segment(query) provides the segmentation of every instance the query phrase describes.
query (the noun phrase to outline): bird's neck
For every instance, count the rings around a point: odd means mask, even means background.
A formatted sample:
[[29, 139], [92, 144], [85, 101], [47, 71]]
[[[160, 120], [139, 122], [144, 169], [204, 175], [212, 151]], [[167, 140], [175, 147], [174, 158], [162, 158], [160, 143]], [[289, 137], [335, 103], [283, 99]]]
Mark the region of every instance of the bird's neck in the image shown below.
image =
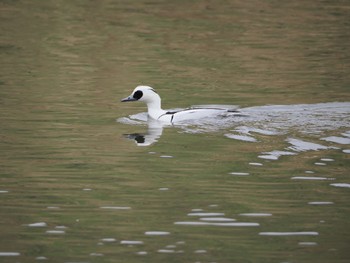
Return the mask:
[[160, 99], [156, 101], [154, 101], [147, 103], [148, 110], [148, 114], [151, 118], [156, 119], [157, 119], [162, 115], [166, 113], [166, 111], [162, 109], [161, 108], [161, 101]]

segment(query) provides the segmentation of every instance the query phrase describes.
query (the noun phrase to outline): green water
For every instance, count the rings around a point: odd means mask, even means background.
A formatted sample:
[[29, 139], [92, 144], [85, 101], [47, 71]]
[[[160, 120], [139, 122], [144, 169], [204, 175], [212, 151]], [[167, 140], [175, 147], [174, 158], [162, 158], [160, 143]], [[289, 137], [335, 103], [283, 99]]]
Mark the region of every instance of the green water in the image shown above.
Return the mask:
[[[138, 1], [1, 1], [0, 80], [0, 262], [149, 262], [349, 262], [349, 187], [333, 187], [331, 183], [349, 183], [349, 145], [320, 141], [321, 137], [340, 136], [349, 130], [349, 125], [328, 128], [316, 135], [304, 134], [295, 128], [277, 136], [259, 135], [256, 143], [230, 139], [225, 135], [233, 131], [228, 127], [210, 132], [192, 133], [177, 127], [166, 127], [157, 142], [148, 147], [137, 147], [133, 141], [125, 138], [124, 134], [145, 133], [147, 125], [128, 125], [115, 120], [146, 110], [143, 104], [121, 104], [120, 99], [126, 97], [139, 84], [151, 85], [161, 94], [165, 108], [184, 107], [196, 104], [226, 104], [246, 107], [267, 105], [336, 102], [349, 102], [350, 74], [350, 4], [344, 1]], [[272, 161], [258, 158], [262, 153], [288, 147], [287, 137], [293, 137], [338, 148], [301, 152]], [[239, 222], [260, 224], [256, 226], [182, 225], [177, 222], [209, 222], [189, 213], [224, 213], [220, 217], [235, 219]], [[265, 236], [261, 232], [308, 232], [300, 235]], [[297, 180], [292, 177], [317, 176], [333, 180]], [[149, 231], [165, 231], [168, 235], [145, 235]], [[323, 158], [332, 159], [323, 165], [314, 165]], [[121, 241], [142, 241], [142, 244], [128, 244]], [[237, 177], [231, 173], [249, 173]], [[308, 202], [332, 202], [317, 205]], [[246, 213], [265, 213], [252, 216]], [[262, 163], [258, 167], [249, 163]], [[3, 252], [14, 252], [11, 256]]]

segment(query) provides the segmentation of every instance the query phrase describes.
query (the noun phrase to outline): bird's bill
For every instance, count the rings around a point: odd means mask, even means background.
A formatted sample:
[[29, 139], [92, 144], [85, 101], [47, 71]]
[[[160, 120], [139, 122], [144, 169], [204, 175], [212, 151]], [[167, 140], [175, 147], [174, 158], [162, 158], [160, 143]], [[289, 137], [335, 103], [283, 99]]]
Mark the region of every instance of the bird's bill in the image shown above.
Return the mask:
[[129, 102], [136, 101], [136, 99], [131, 96], [127, 97], [121, 100], [121, 102]]

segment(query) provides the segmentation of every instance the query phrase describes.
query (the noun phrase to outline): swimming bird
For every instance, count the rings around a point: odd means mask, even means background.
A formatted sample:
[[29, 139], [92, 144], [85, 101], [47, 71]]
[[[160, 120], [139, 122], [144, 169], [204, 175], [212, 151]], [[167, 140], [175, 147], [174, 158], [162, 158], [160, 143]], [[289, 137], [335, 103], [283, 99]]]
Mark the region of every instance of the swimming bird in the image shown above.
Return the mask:
[[235, 110], [231, 108], [225, 108], [205, 106], [187, 108], [187, 109], [171, 111], [163, 110], [161, 107], [161, 99], [157, 92], [153, 88], [149, 86], [137, 86], [133, 91], [131, 95], [121, 100], [121, 102], [126, 102], [139, 101], [143, 102], [147, 104], [148, 112], [148, 116], [153, 119], [159, 121], [166, 123], [173, 124], [179, 122], [192, 120], [196, 120], [204, 118], [219, 116], [229, 112], [235, 112]]

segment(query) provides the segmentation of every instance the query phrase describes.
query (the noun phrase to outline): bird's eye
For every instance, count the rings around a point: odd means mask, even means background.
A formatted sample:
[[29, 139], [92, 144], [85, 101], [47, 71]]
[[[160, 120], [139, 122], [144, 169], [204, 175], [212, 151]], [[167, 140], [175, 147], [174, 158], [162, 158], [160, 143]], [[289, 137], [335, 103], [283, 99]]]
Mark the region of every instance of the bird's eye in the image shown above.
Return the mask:
[[143, 92], [139, 90], [137, 91], [133, 94], [133, 98], [137, 100], [138, 100], [143, 96]]

